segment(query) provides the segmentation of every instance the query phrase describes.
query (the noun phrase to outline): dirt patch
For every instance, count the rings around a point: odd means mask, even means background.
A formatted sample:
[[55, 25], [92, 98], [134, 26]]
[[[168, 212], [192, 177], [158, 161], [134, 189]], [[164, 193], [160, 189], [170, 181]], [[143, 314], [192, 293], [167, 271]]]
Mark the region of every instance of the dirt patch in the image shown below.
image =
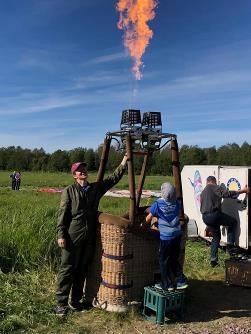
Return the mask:
[[153, 324], [143, 319], [139, 313], [124, 315], [115, 315], [107, 312], [95, 310], [76, 316], [75, 321], [77, 328], [76, 332], [71, 332], [81, 334], [87, 333], [100, 334], [122, 334], [126, 333], [147, 334], [151, 333], [162, 334], [232, 334], [246, 334], [251, 333], [251, 289], [231, 286], [227, 286], [221, 281], [190, 280], [190, 285], [186, 293], [186, 307], [182, 318], [178, 319], [172, 318], [163, 326]]

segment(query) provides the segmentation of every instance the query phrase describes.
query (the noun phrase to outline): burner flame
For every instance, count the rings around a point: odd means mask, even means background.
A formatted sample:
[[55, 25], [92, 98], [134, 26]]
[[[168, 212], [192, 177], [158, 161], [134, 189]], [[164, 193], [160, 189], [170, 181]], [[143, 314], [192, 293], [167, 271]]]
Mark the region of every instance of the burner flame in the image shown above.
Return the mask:
[[140, 80], [142, 76], [141, 70], [143, 66], [142, 57], [148, 45], [150, 40], [153, 36], [153, 31], [148, 27], [148, 22], [154, 19], [155, 15], [154, 11], [158, 4], [157, 0], [119, 0], [116, 6], [116, 8], [119, 13], [119, 21], [117, 25], [119, 29], [124, 30], [124, 45], [128, 50], [134, 62], [132, 69], [133, 74], [134, 73], [136, 80]]

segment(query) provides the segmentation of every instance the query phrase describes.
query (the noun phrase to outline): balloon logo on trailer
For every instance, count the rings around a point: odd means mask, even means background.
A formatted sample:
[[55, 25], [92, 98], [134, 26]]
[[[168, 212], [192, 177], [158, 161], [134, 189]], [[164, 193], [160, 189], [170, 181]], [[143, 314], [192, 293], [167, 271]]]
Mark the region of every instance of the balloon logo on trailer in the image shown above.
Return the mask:
[[236, 191], [241, 189], [241, 187], [240, 182], [235, 178], [233, 177], [229, 179], [227, 183], [227, 186], [228, 190], [232, 191]]
[[[235, 178], [233, 177], [229, 179], [227, 183], [227, 189], [230, 191], [236, 191], [241, 189], [241, 185], [239, 181]], [[235, 197], [232, 196], [232, 198], [236, 198], [239, 196], [237, 195], [233, 196]]]

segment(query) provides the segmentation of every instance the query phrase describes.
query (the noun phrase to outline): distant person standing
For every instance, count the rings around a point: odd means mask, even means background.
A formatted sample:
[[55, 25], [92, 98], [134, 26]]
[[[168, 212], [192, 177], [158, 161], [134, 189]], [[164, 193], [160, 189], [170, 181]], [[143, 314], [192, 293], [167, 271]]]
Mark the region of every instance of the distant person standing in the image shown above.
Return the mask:
[[227, 226], [227, 250], [231, 258], [238, 252], [235, 242], [235, 231], [237, 222], [235, 218], [221, 211], [221, 204], [223, 198], [235, 198], [240, 194], [245, 193], [249, 193], [250, 189], [246, 187], [236, 191], [230, 191], [223, 185], [217, 185], [215, 176], [208, 176], [206, 186], [201, 194], [201, 206], [200, 210], [202, 214], [202, 218], [205, 224], [212, 230], [213, 238], [211, 244], [211, 266], [214, 267], [218, 264], [218, 250], [220, 243], [221, 237], [221, 233], [220, 226]]
[[12, 190], [15, 190], [16, 188], [16, 180], [15, 175], [16, 177], [16, 171], [14, 171], [11, 175], [10, 173], [11, 183]]
[[15, 174], [15, 190], [19, 190], [20, 189], [21, 179], [21, 172], [19, 171], [18, 170]]

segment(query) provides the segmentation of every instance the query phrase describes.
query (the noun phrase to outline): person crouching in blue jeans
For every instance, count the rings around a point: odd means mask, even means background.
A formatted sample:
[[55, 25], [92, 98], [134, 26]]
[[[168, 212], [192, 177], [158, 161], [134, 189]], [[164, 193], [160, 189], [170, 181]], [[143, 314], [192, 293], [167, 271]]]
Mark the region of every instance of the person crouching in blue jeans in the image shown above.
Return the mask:
[[157, 219], [159, 232], [160, 232], [159, 260], [161, 279], [160, 284], [155, 284], [155, 287], [159, 289], [171, 291], [176, 287], [176, 289], [184, 289], [188, 287], [187, 280], [178, 261], [180, 253], [180, 248], [182, 231], [179, 218], [180, 206], [176, 198], [175, 188], [169, 183], [163, 183], [161, 187], [161, 195], [162, 197], [155, 201], [150, 208], [150, 212], [146, 218], [146, 223], [150, 223], [155, 216]]

